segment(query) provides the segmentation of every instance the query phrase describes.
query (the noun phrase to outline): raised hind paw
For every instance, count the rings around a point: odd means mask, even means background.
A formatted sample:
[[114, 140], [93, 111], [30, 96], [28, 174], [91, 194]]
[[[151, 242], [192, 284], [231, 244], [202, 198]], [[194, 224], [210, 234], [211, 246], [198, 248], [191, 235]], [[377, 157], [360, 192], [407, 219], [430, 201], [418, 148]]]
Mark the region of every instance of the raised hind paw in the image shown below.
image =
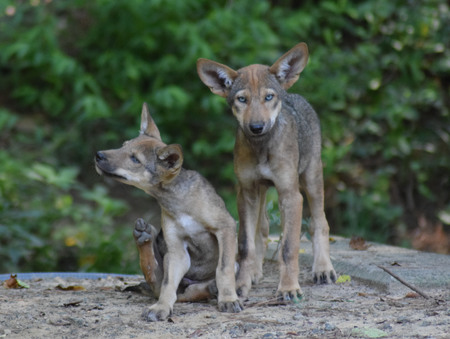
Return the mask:
[[155, 228], [150, 224], [144, 221], [144, 219], [140, 218], [136, 220], [134, 229], [133, 234], [135, 241], [138, 246], [141, 246], [145, 244], [150, 242], [155, 239], [157, 232]]

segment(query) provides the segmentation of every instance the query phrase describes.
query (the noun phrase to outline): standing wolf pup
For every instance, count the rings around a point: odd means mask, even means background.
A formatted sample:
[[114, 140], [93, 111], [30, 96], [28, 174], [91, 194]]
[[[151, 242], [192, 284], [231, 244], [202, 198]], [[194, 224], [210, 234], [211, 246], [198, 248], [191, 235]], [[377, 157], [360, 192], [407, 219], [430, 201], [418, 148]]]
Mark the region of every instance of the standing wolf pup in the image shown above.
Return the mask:
[[212, 92], [226, 98], [239, 125], [234, 152], [234, 166], [239, 185], [238, 194], [238, 210], [240, 224], [238, 238], [239, 261], [240, 267], [237, 277], [238, 294], [243, 296], [247, 295], [252, 283], [256, 283], [262, 276], [262, 266], [269, 229], [265, 207], [267, 187], [274, 185], [278, 193], [283, 234], [279, 256], [280, 278], [277, 294], [285, 300], [296, 298], [302, 293], [298, 280], [299, 269], [298, 258], [301, 229], [303, 199], [299, 188], [305, 190], [311, 212], [311, 223], [310, 230], [313, 241], [313, 280], [318, 283], [328, 283], [336, 280], [336, 274], [329, 257], [329, 228], [324, 211], [324, 197], [321, 155], [321, 137], [319, 120], [314, 110], [301, 95], [286, 92], [298, 79], [308, 60], [308, 51], [306, 43], [299, 43], [281, 57], [271, 66], [254, 64], [235, 71], [227, 66], [205, 59], [198, 59], [197, 64], [197, 71], [203, 83], [209, 87]]
[[242, 308], [235, 290], [236, 223], [226, 209], [223, 201], [208, 182], [198, 172], [182, 169], [183, 156], [180, 145], [167, 145], [162, 142], [158, 128], [149, 114], [145, 103], [142, 110], [140, 133], [138, 137], [126, 142], [118, 149], [97, 152], [95, 162], [97, 172], [126, 184], [136, 186], [157, 199], [162, 211], [162, 233], [140, 218], [136, 221], [134, 235], [139, 252], [141, 269], [155, 296], [159, 297], [158, 301], [142, 314], [147, 321], [164, 320], [171, 314], [175, 301], [193, 301], [204, 300], [210, 296], [209, 287], [216, 280], [219, 310], [225, 312], [240, 312]]

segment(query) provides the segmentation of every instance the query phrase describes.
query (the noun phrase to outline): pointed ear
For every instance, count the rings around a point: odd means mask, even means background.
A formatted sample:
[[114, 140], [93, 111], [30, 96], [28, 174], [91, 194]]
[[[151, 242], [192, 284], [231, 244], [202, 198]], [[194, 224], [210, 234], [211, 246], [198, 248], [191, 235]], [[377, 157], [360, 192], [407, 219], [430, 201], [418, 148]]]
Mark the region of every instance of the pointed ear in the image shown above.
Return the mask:
[[181, 146], [177, 144], [173, 144], [162, 148], [157, 151], [157, 155], [162, 165], [173, 173], [178, 172], [181, 168], [183, 161], [183, 155]]
[[223, 97], [227, 97], [230, 89], [235, 79], [237, 78], [238, 74], [237, 72], [227, 66], [221, 64], [210, 60], [201, 58], [197, 62], [197, 72], [200, 78], [205, 85], [208, 86], [213, 93]]
[[144, 102], [142, 109], [141, 118], [140, 135], [144, 134], [151, 137], [161, 140], [160, 132], [159, 131], [155, 123], [151, 117], [149, 113], [147, 104], [145, 103]]
[[308, 59], [308, 46], [304, 43], [299, 43], [277, 60], [269, 69], [270, 72], [275, 75], [278, 80], [284, 89], [290, 88], [298, 79], [302, 70], [303, 70], [307, 63]]

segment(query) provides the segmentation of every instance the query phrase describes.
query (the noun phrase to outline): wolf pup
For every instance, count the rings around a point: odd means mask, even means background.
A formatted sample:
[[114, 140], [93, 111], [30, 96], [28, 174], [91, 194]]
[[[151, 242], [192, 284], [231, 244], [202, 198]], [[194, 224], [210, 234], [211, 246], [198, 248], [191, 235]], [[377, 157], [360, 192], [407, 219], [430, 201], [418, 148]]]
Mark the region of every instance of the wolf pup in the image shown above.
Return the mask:
[[301, 229], [303, 198], [299, 189], [305, 190], [311, 212], [311, 223], [310, 230], [313, 240], [313, 250], [314, 258], [312, 270], [314, 281], [318, 283], [328, 283], [336, 280], [336, 274], [329, 257], [329, 228], [324, 211], [324, 197], [321, 155], [321, 136], [319, 120], [314, 110], [301, 95], [286, 92], [298, 79], [308, 60], [308, 51], [306, 43], [299, 43], [270, 66], [255, 64], [240, 69], [236, 71], [226, 66], [207, 59], [198, 59], [197, 68], [200, 79], [214, 93], [225, 98], [230, 106], [239, 126], [237, 133], [234, 152], [234, 166], [239, 185], [237, 197], [239, 218], [238, 248], [240, 269], [237, 275], [238, 295], [247, 295], [252, 283], [256, 283], [262, 276], [262, 264], [266, 248], [269, 226], [265, 208], [266, 192], [269, 186], [275, 186], [278, 194], [283, 232], [279, 261], [280, 279], [277, 291], [277, 295], [285, 300], [296, 298], [302, 293], [298, 280], [299, 269], [298, 258]]
[[210, 285], [216, 283], [218, 294], [218, 309], [223, 312], [239, 312], [243, 309], [235, 290], [236, 223], [227, 210], [223, 201], [208, 182], [198, 172], [182, 169], [183, 155], [180, 145], [167, 145], [162, 142], [159, 131], [144, 104], [142, 109], [140, 133], [138, 137], [126, 142], [118, 149], [97, 152], [95, 162], [97, 172], [126, 184], [136, 186], [157, 199], [162, 211], [162, 233], [142, 219], [135, 221], [134, 237], [139, 251], [140, 265], [146, 280], [158, 299], [157, 303], [144, 311], [143, 316], [148, 321], [164, 320], [171, 314], [175, 301], [198, 301], [210, 297]]

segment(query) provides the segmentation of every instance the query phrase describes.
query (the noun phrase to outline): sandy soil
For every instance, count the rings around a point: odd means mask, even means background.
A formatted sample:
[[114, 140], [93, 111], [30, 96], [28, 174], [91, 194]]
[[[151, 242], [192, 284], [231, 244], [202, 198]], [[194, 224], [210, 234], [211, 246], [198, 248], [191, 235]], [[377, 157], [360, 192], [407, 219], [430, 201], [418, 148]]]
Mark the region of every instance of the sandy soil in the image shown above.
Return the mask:
[[[450, 328], [449, 291], [428, 291], [432, 298], [427, 300], [412, 293], [405, 292], [400, 295], [388, 295], [384, 292], [354, 281], [328, 286], [314, 286], [305, 274], [300, 277], [304, 296], [299, 304], [283, 304], [274, 299], [278, 278], [277, 264], [268, 261], [265, 265], [265, 277], [262, 282], [253, 288], [248, 299], [244, 301], [245, 310], [238, 314], [218, 313], [215, 300], [203, 303], [176, 303], [173, 314], [167, 322], [149, 323], [141, 319], [142, 310], [155, 301], [151, 296], [123, 290], [127, 287], [137, 285], [141, 282], [140, 278], [74, 279], [51, 279], [25, 281], [30, 285], [30, 289], [6, 289], [0, 286], [0, 338], [213, 338], [331, 338], [354, 337], [374, 338], [378, 337], [401, 338], [446, 338]], [[78, 291], [61, 290], [57, 287], [83, 286], [84, 290]]]

